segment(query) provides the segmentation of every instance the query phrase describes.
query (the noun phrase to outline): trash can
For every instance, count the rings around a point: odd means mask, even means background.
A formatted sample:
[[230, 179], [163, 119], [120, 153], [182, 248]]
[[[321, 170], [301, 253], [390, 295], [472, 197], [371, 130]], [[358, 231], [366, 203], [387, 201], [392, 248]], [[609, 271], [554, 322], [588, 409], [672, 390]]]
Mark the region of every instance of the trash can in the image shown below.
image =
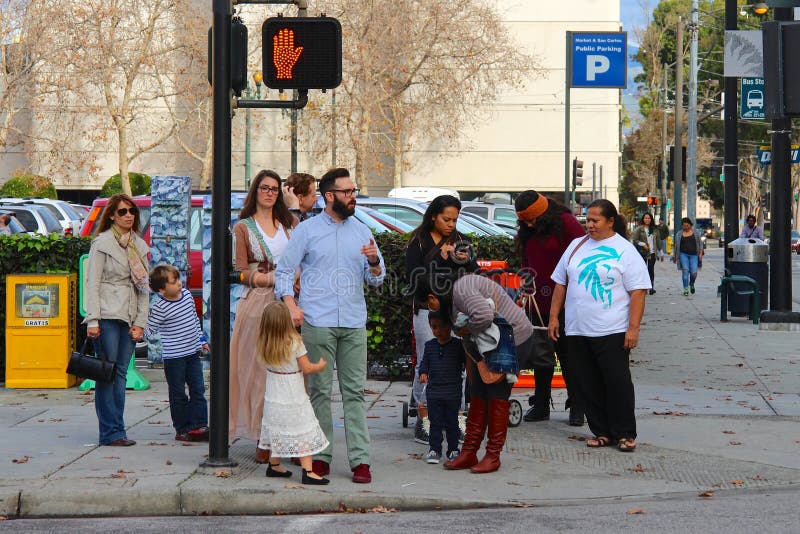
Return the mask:
[[[728, 272], [733, 275], [745, 275], [755, 280], [759, 284], [760, 302], [760, 311], [768, 308], [768, 292], [769, 272], [768, 268], [769, 248], [768, 244], [758, 238], [738, 238], [727, 245]], [[728, 311], [734, 316], [742, 317], [750, 315], [750, 296], [739, 294], [734, 284], [728, 284]]]

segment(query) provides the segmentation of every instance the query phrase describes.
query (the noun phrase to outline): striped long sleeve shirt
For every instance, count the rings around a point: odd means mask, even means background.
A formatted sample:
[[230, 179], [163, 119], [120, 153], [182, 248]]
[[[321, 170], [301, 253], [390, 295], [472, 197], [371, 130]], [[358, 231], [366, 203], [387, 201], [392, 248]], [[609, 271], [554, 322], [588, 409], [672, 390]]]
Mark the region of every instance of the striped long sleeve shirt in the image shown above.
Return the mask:
[[159, 295], [154, 301], [151, 307], [146, 333], [147, 338], [160, 332], [164, 359], [184, 357], [200, 351], [206, 339], [200, 327], [193, 300], [190, 291], [184, 288], [178, 300], [168, 300]]

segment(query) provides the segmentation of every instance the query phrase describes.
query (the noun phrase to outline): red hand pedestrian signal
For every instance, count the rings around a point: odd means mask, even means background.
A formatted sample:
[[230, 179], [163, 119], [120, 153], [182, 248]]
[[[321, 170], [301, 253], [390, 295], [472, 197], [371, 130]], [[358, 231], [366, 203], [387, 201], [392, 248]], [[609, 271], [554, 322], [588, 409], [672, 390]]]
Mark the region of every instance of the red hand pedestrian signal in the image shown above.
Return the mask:
[[289, 80], [293, 78], [293, 69], [303, 51], [303, 47], [294, 48], [294, 41], [295, 35], [293, 30], [285, 28], [273, 36], [273, 63], [277, 71], [276, 76], [279, 79], [285, 79]]

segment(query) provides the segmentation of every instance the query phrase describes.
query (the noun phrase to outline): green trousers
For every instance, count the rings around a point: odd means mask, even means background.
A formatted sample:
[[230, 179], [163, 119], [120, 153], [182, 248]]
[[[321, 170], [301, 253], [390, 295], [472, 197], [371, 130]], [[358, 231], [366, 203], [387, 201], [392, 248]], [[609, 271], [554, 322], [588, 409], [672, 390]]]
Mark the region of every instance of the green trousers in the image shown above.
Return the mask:
[[349, 463], [351, 469], [361, 464], [370, 464], [370, 439], [367, 426], [364, 390], [366, 384], [367, 358], [366, 328], [315, 327], [304, 322], [302, 329], [302, 337], [308, 353], [309, 361], [316, 362], [325, 358], [327, 365], [322, 372], [310, 375], [308, 382], [310, 399], [318, 421], [329, 442], [328, 447], [313, 458], [330, 463], [333, 449], [333, 426], [331, 406], [331, 393], [335, 361], [344, 411], [344, 424]]

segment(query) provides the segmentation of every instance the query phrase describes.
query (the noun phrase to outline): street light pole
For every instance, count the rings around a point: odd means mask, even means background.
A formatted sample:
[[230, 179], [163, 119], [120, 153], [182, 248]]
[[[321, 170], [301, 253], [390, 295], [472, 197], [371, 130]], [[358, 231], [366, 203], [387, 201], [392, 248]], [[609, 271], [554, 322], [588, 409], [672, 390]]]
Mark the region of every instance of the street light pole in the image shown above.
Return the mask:
[[[246, 107], [245, 116], [245, 189], [249, 190], [251, 179], [251, 109]], [[261, 87], [263, 79], [263, 75], [259, 70], [252, 75], [256, 86], [256, 99], [261, 100]], [[248, 99], [253, 98], [249, 84], [246, 90], [246, 95]]]
[[[728, 244], [739, 236], [739, 185], [738, 152], [737, 96], [737, 77], [724, 77], [724, 157], [723, 172], [725, 177], [724, 184], [724, 230], [726, 253]], [[737, 0], [725, 0], [725, 30], [736, 30], [738, 25], [737, 18], [738, 13]], [[728, 254], [724, 253], [724, 267], [728, 266]]]
[[674, 206], [673, 227], [678, 227], [682, 217], [682, 200], [683, 160], [682, 137], [682, 110], [683, 103], [682, 99], [683, 87], [683, 18], [678, 16], [676, 42], [676, 61], [675, 65], [676, 75], [675, 104], [674, 151], [673, 149], [673, 191], [674, 197], [673, 202]]
[[686, 207], [687, 217], [696, 223], [697, 181], [696, 165], [697, 143], [697, 88], [698, 66], [698, 37], [699, 29], [698, 0], [692, 0], [691, 4], [690, 45], [689, 99], [688, 106], [687, 155], [687, 184], [686, 188], [687, 198]]

